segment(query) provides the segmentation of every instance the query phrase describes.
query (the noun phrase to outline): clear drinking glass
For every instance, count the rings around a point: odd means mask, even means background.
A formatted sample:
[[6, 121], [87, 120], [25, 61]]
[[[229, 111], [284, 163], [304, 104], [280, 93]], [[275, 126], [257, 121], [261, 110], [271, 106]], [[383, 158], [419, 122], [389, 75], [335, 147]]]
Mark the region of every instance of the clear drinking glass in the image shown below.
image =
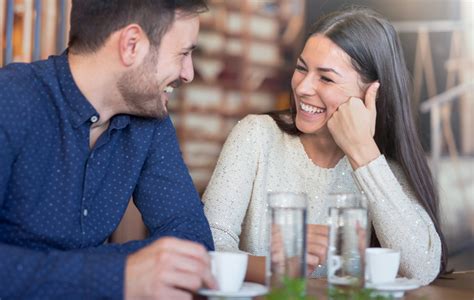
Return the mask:
[[362, 207], [366, 208], [366, 204], [364, 200], [366, 198], [361, 195], [362, 194], [348, 193], [333, 193], [328, 195], [328, 215], [329, 213], [329, 209], [333, 207], [339, 208], [350, 207]]
[[[348, 193], [341, 192], [343, 193], [330, 193], [327, 197], [327, 204], [326, 208], [327, 212], [327, 223], [323, 225], [330, 225], [330, 214], [329, 210], [333, 207], [339, 208], [350, 207], [366, 207], [366, 203], [365, 197], [362, 197], [362, 195], [353, 193]], [[325, 261], [318, 265], [315, 269], [311, 274], [309, 278], [326, 278], [328, 270], [327, 269], [327, 264]]]
[[327, 262], [328, 276], [328, 282], [330, 286], [345, 289], [359, 288], [364, 286], [364, 258], [367, 241], [367, 209], [360, 207], [333, 207], [329, 208], [329, 242]]
[[267, 269], [271, 288], [280, 288], [292, 282], [300, 280], [299, 284], [303, 283], [303, 288], [302, 293], [305, 294], [305, 287], [304, 283], [306, 274], [306, 233], [307, 199], [305, 194], [301, 194], [286, 192], [282, 193], [269, 193], [268, 198], [271, 214], [270, 246], [269, 261], [268, 259]]

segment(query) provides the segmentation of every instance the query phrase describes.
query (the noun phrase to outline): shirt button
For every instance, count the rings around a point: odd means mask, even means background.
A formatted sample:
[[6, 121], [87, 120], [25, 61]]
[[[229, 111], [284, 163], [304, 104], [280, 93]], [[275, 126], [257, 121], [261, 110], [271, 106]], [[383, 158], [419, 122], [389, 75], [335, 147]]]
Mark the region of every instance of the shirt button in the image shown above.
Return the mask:
[[83, 215], [86, 217], [88, 214], [88, 210], [86, 209], [83, 210]]
[[95, 115], [91, 117], [90, 120], [92, 123], [96, 123], [98, 120], [99, 119], [98, 116]]

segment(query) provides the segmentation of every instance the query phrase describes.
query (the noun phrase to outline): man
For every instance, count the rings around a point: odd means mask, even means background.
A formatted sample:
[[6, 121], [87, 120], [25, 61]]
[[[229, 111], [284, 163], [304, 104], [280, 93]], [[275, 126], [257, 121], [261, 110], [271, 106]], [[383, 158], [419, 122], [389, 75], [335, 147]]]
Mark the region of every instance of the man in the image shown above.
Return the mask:
[[[70, 40], [68, 52], [33, 64], [11, 64], [0, 71], [0, 298], [140, 298], [189, 299], [192, 292], [203, 286], [212, 288], [216, 285], [210, 273], [207, 251], [213, 249], [212, 237], [200, 201], [181, 156], [174, 129], [168, 116], [166, 106], [170, 92], [181, 84], [191, 82], [194, 76], [191, 55], [196, 43], [199, 27], [198, 14], [207, 9], [204, 0], [128, 0], [75, 0], [72, 5]], [[121, 245], [103, 244], [121, 220], [131, 195], [139, 209], [150, 232], [150, 239]]]

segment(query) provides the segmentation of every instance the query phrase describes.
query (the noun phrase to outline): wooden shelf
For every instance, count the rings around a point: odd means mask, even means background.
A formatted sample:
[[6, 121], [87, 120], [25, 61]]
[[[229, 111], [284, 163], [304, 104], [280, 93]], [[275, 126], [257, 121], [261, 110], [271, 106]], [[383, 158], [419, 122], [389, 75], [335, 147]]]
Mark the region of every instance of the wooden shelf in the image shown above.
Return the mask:
[[[251, 15], [256, 16], [272, 19], [279, 18], [280, 20], [280, 15], [278, 12], [274, 13], [270, 13], [259, 11], [260, 10], [251, 9], [250, 11]], [[225, 3], [227, 4], [226, 7], [228, 11], [235, 12], [242, 12], [242, 4], [237, 1], [226, 1]], [[274, 2], [278, 5], [280, 1], [276, 1]]]
[[223, 118], [227, 118], [240, 119], [244, 117], [249, 113], [247, 110], [243, 109], [232, 111], [227, 110], [222, 108], [205, 108], [194, 106], [188, 106], [190, 107], [185, 107], [179, 110], [170, 110], [170, 112], [175, 113], [179, 113], [186, 114], [191, 113], [199, 115], [214, 116], [219, 116]]
[[[201, 24], [201, 28], [202, 32], [211, 31], [209, 32], [217, 31], [222, 34], [225, 35], [226, 38], [230, 38], [239, 39], [242, 37], [242, 34], [230, 32], [226, 30], [224, 29], [226, 28], [217, 29], [215, 25], [203, 24]], [[273, 43], [277, 42], [274, 39], [261, 37], [257, 36], [253, 36], [252, 34], [248, 34], [252, 36], [251, 37], [252, 42], [267, 43]]]
[[[197, 172], [198, 190], [205, 187], [205, 174], [211, 174], [215, 165], [209, 162], [207, 157], [200, 163], [196, 159], [196, 153], [186, 149], [186, 143], [209, 143], [222, 145], [235, 124], [248, 114], [263, 113], [277, 108], [281, 94], [289, 90], [289, 79], [294, 68], [293, 63], [286, 63], [282, 47], [281, 35], [287, 25], [280, 14], [284, 0], [275, 0], [274, 13], [266, 13], [259, 9], [252, 9], [252, 0], [232, 1], [224, 1], [210, 0], [209, 4], [211, 15], [206, 16], [201, 24], [200, 43], [193, 55], [195, 62], [195, 79], [191, 85], [185, 85], [180, 88], [170, 113], [177, 115], [174, 121], [178, 136], [183, 146], [183, 153], [191, 173]], [[206, 128], [196, 123], [201, 120], [210, 120]], [[258, 28], [259, 24], [268, 25], [268, 28]], [[228, 15], [236, 19], [229, 20]], [[216, 126], [221, 126], [216, 131]]]

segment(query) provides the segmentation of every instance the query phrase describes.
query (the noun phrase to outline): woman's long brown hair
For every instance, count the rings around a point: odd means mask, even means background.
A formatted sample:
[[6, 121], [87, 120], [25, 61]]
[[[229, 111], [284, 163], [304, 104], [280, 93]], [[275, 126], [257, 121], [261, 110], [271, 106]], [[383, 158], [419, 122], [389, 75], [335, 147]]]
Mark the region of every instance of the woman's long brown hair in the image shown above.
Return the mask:
[[[353, 8], [347, 10], [335, 12], [322, 17], [314, 26], [310, 36], [317, 34], [322, 34], [330, 39], [351, 57], [352, 63], [364, 83], [369, 83], [378, 80], [380, 84], [376, 105], [377, 111], [375, 141], [384, 156], [400, 164], [416, 196], [419, 203], [426, 211], [433, 222], [442, 244], [442, 253], [440, 274], [445, 273], [447, 262], [447, 246], [439, 223], [439, 198], [417, 131], [412, 113], [410, 76], [406, 66], [402, 48], [397, 33], [391, 24], [384, 18], [370, 9], [358, 8]], [[276, 122], [280, 129], [292, 135], [302, 134], [296, 127], [295, 122], [296, 109], [294, 100], [291, 96], [290, 110], [268, 113]], [[374, 234], [370, 244], [379, 244]]]

